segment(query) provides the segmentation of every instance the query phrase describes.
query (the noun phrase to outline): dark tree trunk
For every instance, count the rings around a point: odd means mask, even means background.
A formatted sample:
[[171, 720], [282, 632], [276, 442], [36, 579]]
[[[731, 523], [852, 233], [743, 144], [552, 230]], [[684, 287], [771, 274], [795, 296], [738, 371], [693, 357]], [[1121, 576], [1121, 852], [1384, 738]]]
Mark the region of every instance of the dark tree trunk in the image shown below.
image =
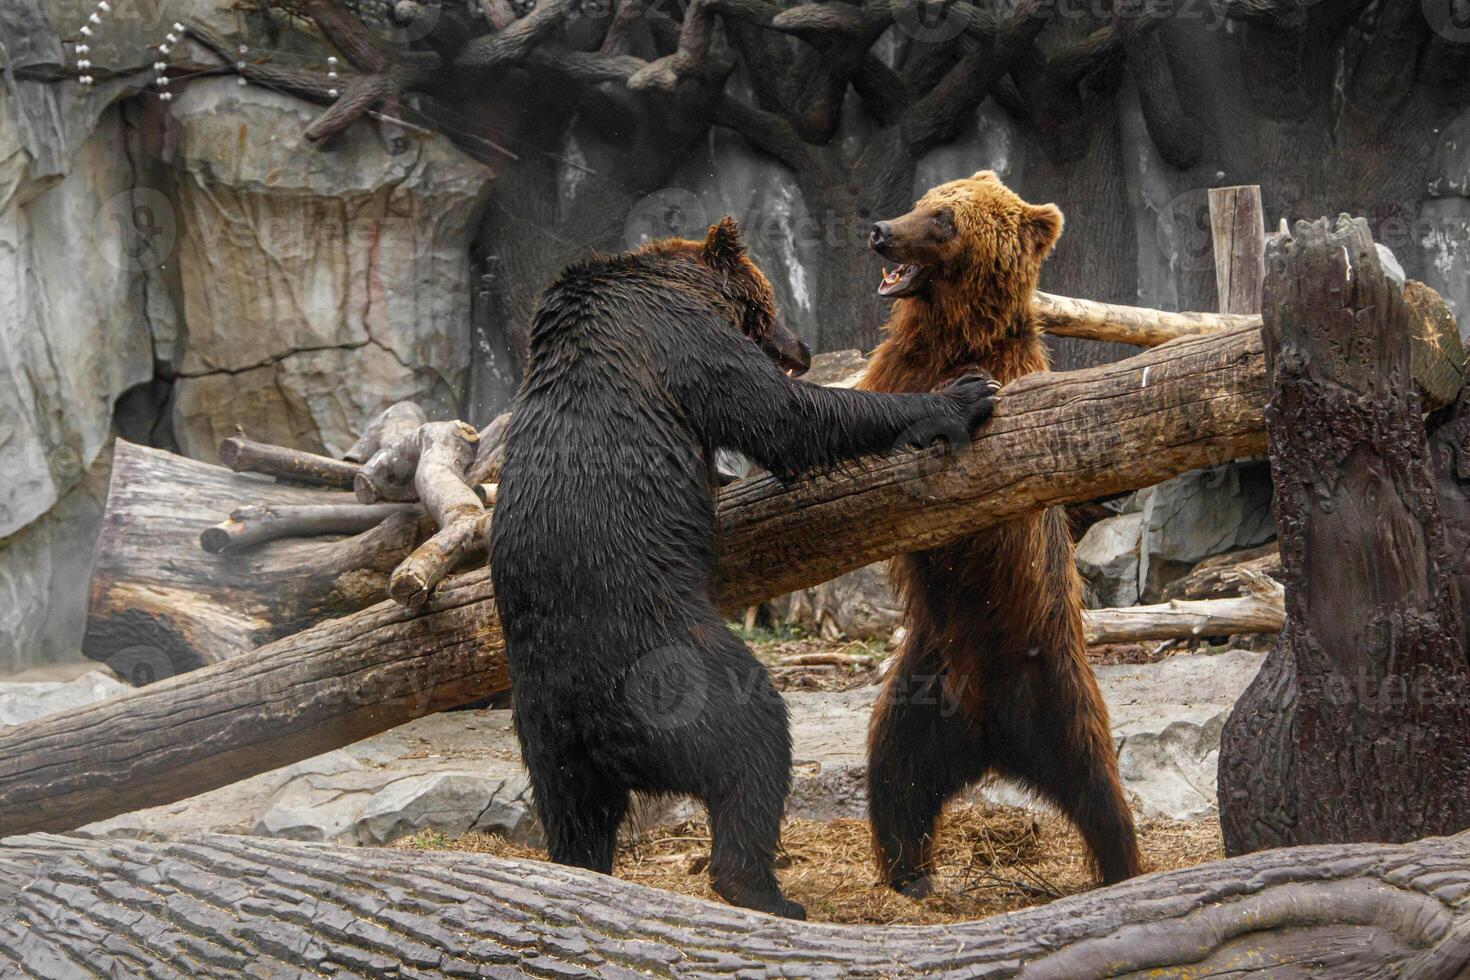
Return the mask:
[[174, 842], [90, 841], [56, 837], [14, 837], [0, 853], [0, 973], [62, 979], [84, 975], [315, 977], [323, 975], [638, 977], [1011, 978], [1070, 980], [1126, 976], [1268, 976], [1276, 979], [1404, 977], [1445, 980], [1463, 976], [1470, 917], [1470, 840], [1463, 836], [1399, 845], [1356, 845], [1277, 851], [1158, 874], [986, 920], [937, 926], [846, 926], [793, 922], [661, 891], [576, 869], [477, 854], [353, 848], [209, 835]]
[[1236, 705], [1224, 732], [1219, 764], [1221, 816], [1228, 854], [1290, 844], [1378, 840], [1399, 841], [1464, 829], [1470, 822], [1470, 672], [1461, 644], [1461, 619], [1417, 393], [1410, 379], [1409, 320], [1401, 292], [1383, 273], [1365, 224], [1344, 219], [1305, 224], [1269, 250], [1263, 331], [1273, 392], [1266, 414], [1287, 599], [1287, 622], [1261, 673]]
[[1470, 568], [1470, 398], [1463, 390], [1454, 405], [1443, 411], [1429, 438], [1447, 551], [1461, 610], [1461, 648], [1470, 658]]

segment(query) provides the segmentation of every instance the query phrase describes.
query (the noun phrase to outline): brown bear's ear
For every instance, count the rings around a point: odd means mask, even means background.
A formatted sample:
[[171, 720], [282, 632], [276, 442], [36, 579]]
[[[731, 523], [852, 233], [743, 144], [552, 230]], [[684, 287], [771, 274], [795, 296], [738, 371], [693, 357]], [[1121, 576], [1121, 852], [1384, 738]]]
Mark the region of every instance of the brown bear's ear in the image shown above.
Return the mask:
[[718, 224], [710, 226], [706, 239], [700, 250], [701, 259], [708, 265], [718, 268], [729, 268], [738, 262], [746, 253], [740, 238], [739, 225], [732, 216], [726, 214]]
[[1022, 219], [1022, 233], [1037, 258], [1043, 258], [1051, 249], [1060, 236], [1064, 224], [1062, 212], [1052, 203], [1041, 205], [1026, 205], [1027, 210]]
[[999, 179], [993, 170], [982, 170], [976, 172], [971, 176], [970, 180], [993, 180], [998, 181]]

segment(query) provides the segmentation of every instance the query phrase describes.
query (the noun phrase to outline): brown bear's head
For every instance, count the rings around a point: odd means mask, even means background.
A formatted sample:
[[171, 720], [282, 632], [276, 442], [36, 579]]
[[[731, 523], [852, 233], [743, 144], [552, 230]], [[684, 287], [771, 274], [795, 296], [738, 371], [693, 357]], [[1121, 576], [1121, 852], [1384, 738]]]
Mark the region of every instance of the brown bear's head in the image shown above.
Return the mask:
[[962, 289], [967, 297], [983, 297], [999, 306], [1027, 305], [1039, 279], [1040, 265], [1062, 232], [1063, 216], [1054, 204], [1032, 205], [1022, 200], [989, 171], [980, 171], [969, 178], [944, 183], [927, 192], [907, 215], [874, 224], [870, 237], [872, 249], [898, 266], [885, 272], [878, 291], [882, 296], [899, 297], [931, 295], [950, 289]]
[[639, 248], [635, 254], [655, 255], [692, 261], [703, 270], [713, 273], [720, 299], [730, 309], [733, 322], [749, 337], [758, 344], [766, 355], [791, 377], [800, 376], [811, 366], [810, 348], [778, 318], [774, 291], [764, 274], [745, 252], [736, 220], [727, 215], [718, 224], [710, 225], [704, 242], [673, 238], [649, 242]]

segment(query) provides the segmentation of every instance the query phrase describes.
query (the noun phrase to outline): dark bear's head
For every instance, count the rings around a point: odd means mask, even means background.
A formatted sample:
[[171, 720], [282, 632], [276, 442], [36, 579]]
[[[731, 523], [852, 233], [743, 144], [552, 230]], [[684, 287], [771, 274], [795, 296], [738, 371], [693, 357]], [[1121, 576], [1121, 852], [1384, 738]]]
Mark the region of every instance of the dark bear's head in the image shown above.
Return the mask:
[[1041, 263], [1060, 236], [1064, 216], [1054, 204], [1030, 205], [1005, 186], [992, 171], [980, 171], [968, 178], [941, 184], [925, 194], [908, 214], [874, 224], [869, 243], [875, 252], [898, 264], [885, 272], [878, 293], [892, 297], [916, 296], [950, 287], [960, 287], [975, 295], [1004, 304], [1014, 300], [1027, 304], [1039, 278]]
[[637, 254], [654, 254], [694, 262], [703, 271], [710, 273], [720, 298], [730, 311], [732, 322], [761, 347], [768, 357], [790, 376], [800, 376], [810, 367], [811, 353], [806, 344], [780, 320], [777, 314], [774, 290], [760, 269], [748, 256], [741, 240], [738, 224], [732, 217], [726, 216], [717, 224], [710, 226], [704, 242], [684, 239], [664, 239], [647, 243], [637, 250]]

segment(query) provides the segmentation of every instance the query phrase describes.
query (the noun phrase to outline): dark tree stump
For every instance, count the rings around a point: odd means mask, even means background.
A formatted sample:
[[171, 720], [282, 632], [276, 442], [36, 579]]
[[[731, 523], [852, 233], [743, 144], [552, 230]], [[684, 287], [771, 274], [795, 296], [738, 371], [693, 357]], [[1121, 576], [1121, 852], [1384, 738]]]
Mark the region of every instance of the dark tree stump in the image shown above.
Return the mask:
[[1470, 599], [1470, 394], [1462, 393], [1456, 402], [1435, 419], [1429, 441], [1447, 547], [1462, 613], [1461, 634], [1462, 651], [1470, 658]]
[[972, 922], [934, 926], [842, 926], [790, 921], [648, 888], [582, 870], [474, 854], [352, 848], [208, 835], [174, 842], [91, 841], [59, 837], [11, 838], [0, 852], [0, 975], [69, 978], [77, 976], [224, 977], [364, 976], [877, 978], [924, 977], [1050, 980], [1152, 976], [1450, 980], [1464, 976], [1470, 932], [1470, 836], [1398, 844], [1341, 845], [1275, 851], [1152, 875], [1030, 909]]
[[1470, 826], [1470, 673], [1461, 646], [1461, 619], [1417, 392], [1411, 380], [1409, 321], [1401, 290], [1384, 275], [1365, 223], [1342, 218], [1301, 224], [1269, 248], [1263, 331], [1272, 395], [1266, 414], [1286, 591], [1287, 622], [1261, 673], [1237, 704], [1224, 732], [1219, 766], [1221, 811], [1227, 854], [1284, 844], [1408, 840]]

